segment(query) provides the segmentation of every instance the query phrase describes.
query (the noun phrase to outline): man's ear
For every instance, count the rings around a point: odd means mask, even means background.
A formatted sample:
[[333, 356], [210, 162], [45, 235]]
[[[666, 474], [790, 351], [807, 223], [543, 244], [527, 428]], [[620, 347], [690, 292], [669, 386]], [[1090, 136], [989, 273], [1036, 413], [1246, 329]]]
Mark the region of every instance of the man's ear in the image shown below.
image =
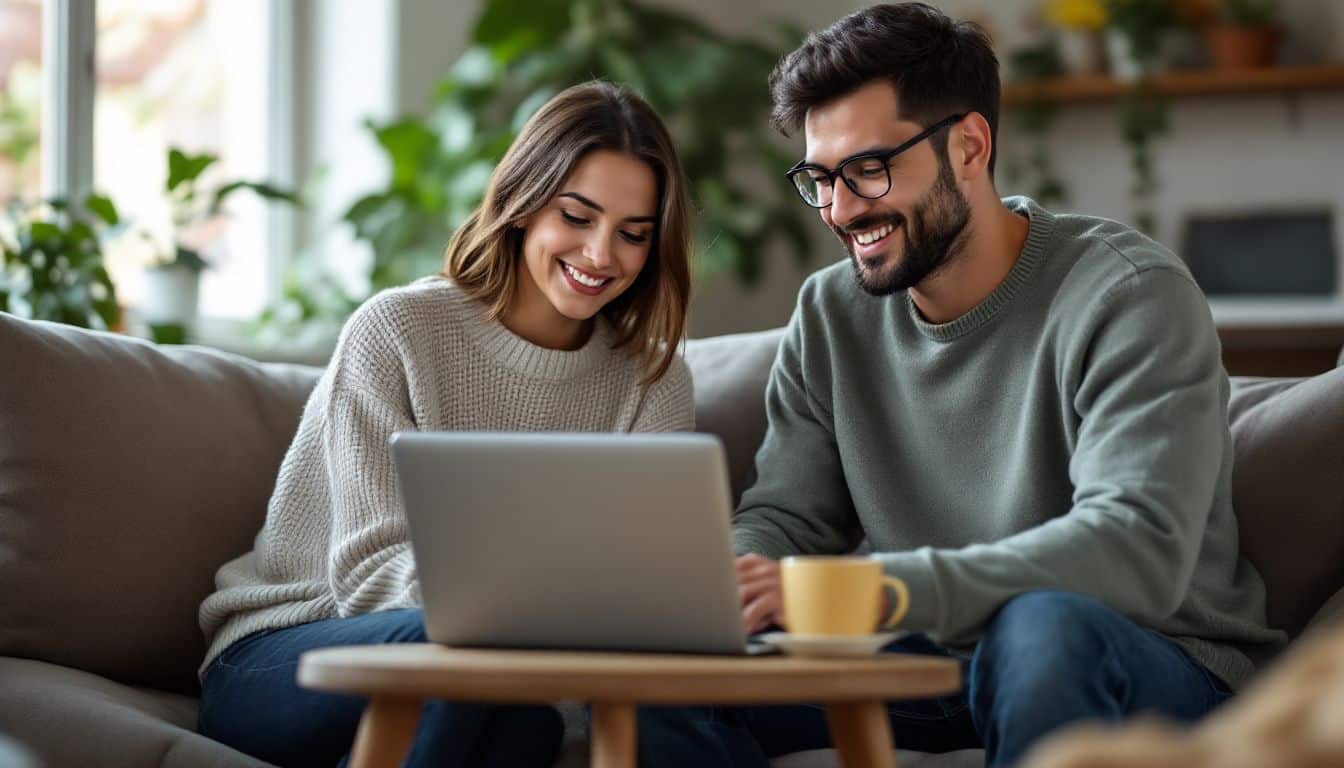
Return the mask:
[[993, 136], [987, 120], [977, 112], [971, 112], [952, 128], [952, 134], [949, 138], [949, 152], [955, 174], [959, 180], [972, 180], [987, 172], [993, 149]]

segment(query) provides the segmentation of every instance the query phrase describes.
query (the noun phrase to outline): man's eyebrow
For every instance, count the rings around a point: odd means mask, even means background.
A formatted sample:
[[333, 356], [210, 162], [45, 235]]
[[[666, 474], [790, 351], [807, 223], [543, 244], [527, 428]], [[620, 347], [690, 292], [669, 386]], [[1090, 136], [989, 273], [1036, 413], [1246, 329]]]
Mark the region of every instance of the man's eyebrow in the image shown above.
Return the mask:
[[[557, 196], [562, 197], [568, 197], [573, 199], [588, 207], [593, 209], [599, 213], [605, 213], [605, 209], [594, 201], [576, 192], [564, 192]], [[623, 219], [623, 221], [631, 223], [653, 223], [657, 220], [655, 216], [636, 216]]]
[[[856, 158], [866, 156], [882, 153], [895, 149], [892, 146], [881, 145], [868, 148], [852, 153], [844, 158], [834, 167], [837, 167]], [[800, 165], [806, 167], [826, 168], [827, 167], [805, 158]], [[831, 168], [826, 169], [831, 171]]]

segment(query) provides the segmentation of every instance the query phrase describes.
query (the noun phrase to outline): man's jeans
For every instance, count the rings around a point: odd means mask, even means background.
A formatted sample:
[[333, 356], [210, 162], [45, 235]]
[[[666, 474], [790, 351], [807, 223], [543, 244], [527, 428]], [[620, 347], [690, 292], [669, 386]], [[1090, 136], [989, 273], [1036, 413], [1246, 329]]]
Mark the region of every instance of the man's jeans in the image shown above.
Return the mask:
[[[363, 698], [300, 689], [295, 681], [299, 654], [309, 650], [336, 645], [425, 642], [421, 610], [398, 610], [315, 622], [285, 629], [255, 633], [233, 644], [211, 663], [203, 682], [198, 731], [246, 753], [279, 766], [336, 766], [345, 764], [365, 702]], [[406, 766], [552, 766], [564, 735], [561, 714], [549, 706], [501, 706], [455, 703], [433, 700], [426, 703]]]
[[[1062, 726], [1085, 719], [1113, 721], [1142, 712], [1153, 712], [1181, 721], [1195, 721], [1233, 695], [1227, 686], [1175, 643], [1138, 625], [1094, 599], [1067, 592], [1037, 591], [1012, 599], [998, 612], [964, 666], [965, 691], [945, 698], [892, 702], [887, 706], [895, 744], [903, 748], [930, 753], [972, 748], [986, 749], [988, 766], [1011, 766], [1040, 738]], [[642, 708], [639, 717], [640, 766], [768, 766], [769, 759], [782, 754], [831, 746], [823, 707], [816, 705], [734, 708]], [[920, 634], [888, 646], [890, 652], [952, 655]]]

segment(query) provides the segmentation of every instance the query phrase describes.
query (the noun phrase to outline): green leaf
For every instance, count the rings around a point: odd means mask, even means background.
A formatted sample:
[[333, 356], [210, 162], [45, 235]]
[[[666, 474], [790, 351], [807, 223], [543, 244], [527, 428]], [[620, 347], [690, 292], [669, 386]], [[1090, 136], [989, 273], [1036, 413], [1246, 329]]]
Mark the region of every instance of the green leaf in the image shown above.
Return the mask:
[[459, 103], [447, 102], [435, 109], [430, 118], [430, 125], [439, 135], [439, 147], [443, 152], [451, 154], [465, 151], [471, 143], [476, 126], [476, 120], [472, 113]]
[[438, 139], [423, 122], [416, 118], [405, 118], [380, 127], [367, 123], [374, 132], [378, 143], [386, 150], [392, 163], [392, 184], [396, 187], [404, 187], [413, 186], [428, 153], [438, 143]]
[[387, 205], [389, 195], [381, 194], [371, 194], [357, 200], [344, 214], [342, 219], [356, 226], [356, 237], [364, 237], [359, 228], [368, 220], [374, 217]]
[[219, 160], [216, 155], [208, 153], [196, 155], [189, 155], [173, 147], [169, 152], [169, 170], [165, 191], [172, 192], [184, 183], [190, 184], [198, 179], [202, 172]]
[[188, 336], [186, 327], [179, 323], [154, 323], [149, 325], [151, 338], [156, 344], [165, 345], [179, 345], [187, 343]]
[[[487, 46], [474, 45], [461, 55], [451, 68], [446, 81], [453, 82], [456, 87], [471, 88], [480, 88], [489, 86], [497, 80], [501, 70]], [[439, 94], [441, 99], [446, 95], [441, 90]]]
[[93, 194], [86, 197], [85, 208], [96, 216], [109, 226], [116, 226], [120, 221], [117, 209], [110, 198], [104, 195]]
[[302, 207], [302, 203], [298, 196], [297, 192], [275, 186], [265, 182], [233, 181], [222, 186], [216, 191], [208, 208], [210, 215], [219, 213], [226, 199], [239, 190], [249, 190], [265, 199], [278, 202], [285, 202], [298, 207]]
[[489, 46], [500, 44], [522, 35], [527, 35], [539, 41], [556, 39], [570, 26], [569, 0], [487, 0], [472, 35], [474, 41]]
[[38, 243], [60, 243], [64, 238], [64, 233], [59, 226], [47, 222], [39, 221], [31, 222], [29, 229], [29, 233], [33, 242]]

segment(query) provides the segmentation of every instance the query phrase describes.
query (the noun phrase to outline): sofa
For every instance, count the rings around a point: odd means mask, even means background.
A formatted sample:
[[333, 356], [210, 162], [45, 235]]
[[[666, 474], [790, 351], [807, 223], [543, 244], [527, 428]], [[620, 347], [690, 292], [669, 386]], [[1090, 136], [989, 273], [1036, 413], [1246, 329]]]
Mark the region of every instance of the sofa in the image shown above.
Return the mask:
[[[219, 565], [249, 548], [262, 521], [277, 469], [320, 368], [264, 363], [205, 348], [155, 346], [137, 339], [0, 316], [0, 537], [0, 735], [27, 747], [44, 766], [257, 766], [261, 763], [194, 732], [198, 688], [195, 673], [205, 648], [195, 615]], [[1267, 581], [1269, 619], [1296, 637], [1344, 611], [1344, 367], [1309, 379], [1236, 379], [1229, 412], [1236, 445], [1235, 496], [1245, 551]], [[698, 429], [720, 436], [726, 448], [734, 495], [750, 483], [753, 455], [764, 431], [763, 387], [781, 335], [779, 330], [690, 341], [685, 353], [695, 379]], [[965, 751], [941, 756], [903, 755], [904, 765], [976, 765], [982, 753]], [[835, 765], [829, 749], [779, 758], [778, 768]], [[583, 764], [582, 733], [569, 737], [562, 764]]]

